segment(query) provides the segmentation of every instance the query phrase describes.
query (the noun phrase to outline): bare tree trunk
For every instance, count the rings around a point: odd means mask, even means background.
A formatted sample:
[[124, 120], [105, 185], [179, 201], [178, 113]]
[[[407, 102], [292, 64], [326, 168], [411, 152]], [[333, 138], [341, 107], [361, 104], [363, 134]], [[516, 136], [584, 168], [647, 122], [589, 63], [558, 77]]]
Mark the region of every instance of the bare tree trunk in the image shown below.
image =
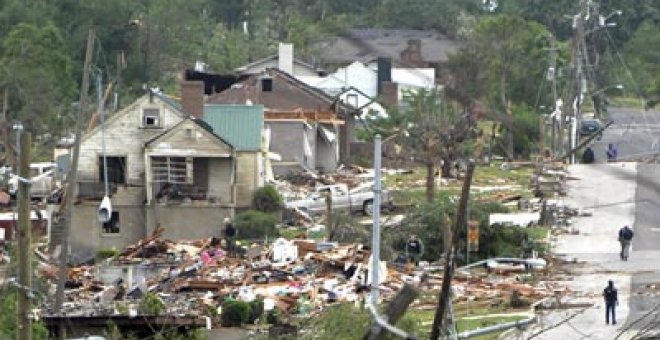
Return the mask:
[[435, 190], [435, 169], [433, 161], [428, 160], [426, 163], [426, 169], [427, 173], [426, 180], [426, 198], [427, 202], [432, 202], [434, 198]]
[[500, 97], [501, 105], [506, 114], [506, 119], [509, 121], [505, 124], [506, 130], [507, 128], [506, 147], [507, 159], [512, 162], [514, 154], [513, 147], [513, 119], [509, 104], [506, 95], [506, 74], [504, 70], [502, 70], [500, 78]]
[[426, 198], [427, 202], [432, 202], [434, 198], [435, 192], [435, 166], [434, 166], [432, 145], [430, 141], [427, 141], [425, 146], [426, 160], [425, 158], [426, 164], [426, 169], [427, 173], [426, 180]]

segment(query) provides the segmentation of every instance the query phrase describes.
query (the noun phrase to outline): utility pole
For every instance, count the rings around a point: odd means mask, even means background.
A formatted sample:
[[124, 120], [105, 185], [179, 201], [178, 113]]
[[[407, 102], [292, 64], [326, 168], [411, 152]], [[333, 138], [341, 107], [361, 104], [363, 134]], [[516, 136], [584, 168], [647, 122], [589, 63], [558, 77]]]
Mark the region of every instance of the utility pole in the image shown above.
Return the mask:
[[[556, 39], [553, 34], [550, 34], [548, 38], [550, 46], [549, 50], [550, 56], [549, 66], [547, 78], [551, 81], [552, 98], [553, 112], [560, 109], [557, 106], [557, 72], [558, 74], [557, 65], [557, 52]], [[557, 151], [556, 138], [556, 130], [562, 126], [557, 127], [558, 122], [554, 114], [552, 119], [551, 142], [551, 149], [553, 158]], [[559, 119], [559, 124], [561, 121]]]
[[17, 335], [19, 340], [28, 340], [32, 339], [32, 331], [30, 315], [30, 299], [32, 287], [31, 280], [31, 259], [30, 255], [31, 245], [30, 200], [29, 188], [30, 184], [27, 180], [30, 178], [29, 166], [30, 162], [31, 137], [30, 133], [26, 133], [20, 134], [20, 130], [16, 130], [19, 136], [19, 146], [20, 146], [18, 174], [19, 178], [18, 183], [18, 251], [19, 273], [19, 286], [17, 299], [18, 327]]
[[438, 340], [443, 329], [443, 323], [450, 298], [451, 282], [455, 265], [455, 256], [458, 245], [459, 237], [459, 232], [464, 226], [466, 218], [466, 214], [470, 188], [475, 166], [474, 162], [470, 161], [468, 166], [463, 184], [461, 196], [456, 214], [455, 224], [452, 229], [452, 238], [451, 247], [445, 253], [445, 259], [444, 272], [441, 293], [440, 291], [438, 306], [435, 314], [430, 337], [431, 340]]
[[[584, 19], [587, 9], [587, 0], [580, 0], [580, 12], [573, 17], [572, 27], [573, 31], [572, 46], [572, 70], [566, 99], [563, 103], [564, 107], [563, 111], [572, 121], [569, 132], [569, 150], [573, 149], [577, 141], [577, 130], [574, 124], [579, 124], [581, 116], [581, 107], [584, 77], [582, 67], [582, 47], [584, 44]], [[561, 146], [559, 154], [564, 153], [563, 129], [560, 129], [560, 142]], [[573, 164], [576, 156], [572, 155], [569, 159], [569, 163]]]
[[371, 289], [371, 302], [374, 307], [378, 305], [380, 273], [380, 234], [381, 182], [381, 136], [377, 134], [374, 140], [374, 192], [373, 207], [372, 248], [372, 261], [371, 276], [372, 280]]
[[[94, 30], [90, 29], [88, 33], [80, 96], [79, 109], [76, 121], [75, 134], [75, 140], [70, 171], [67, 177], [67, 183], [64, 198], [64, 209], [63, 234], [59, 256], [59, 263], [58, 278], [55, 305], [55, 313], [63, 317], [62, 308], [64, 300], [64, 288], [67, 277], [68, 267], [69, 235], [71, 227], [73, 202], [76, 191], [77, 172], [81, 141], [83, 116], [87, 106], [89, 85], [89, 75], [95, 37]], [[64, 340], [65, 334], [65, 325], [62, 321], [59, 326], [59, 338]]]

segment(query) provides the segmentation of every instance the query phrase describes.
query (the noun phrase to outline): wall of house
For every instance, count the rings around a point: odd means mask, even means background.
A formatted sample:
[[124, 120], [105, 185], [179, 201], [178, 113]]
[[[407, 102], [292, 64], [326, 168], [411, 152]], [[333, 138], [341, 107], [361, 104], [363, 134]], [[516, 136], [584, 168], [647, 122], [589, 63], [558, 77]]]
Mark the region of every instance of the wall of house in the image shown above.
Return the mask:
[[231, 158], [210, 158], [208, 162], [208, 182], [209, 186], [208, 191], [208, 197], [216, 197], [220, 203], [233, 203], [232, 186], [232, 181], [233, 163]]
[[84, 260], [95, 255], [99, 249], [110, 248], [122, 249], [128, 245], [136, 243], [139, 240], [146, 236], [144, 206], [140, 205], [136, 206], [123, 206], [113, 204], [113, 211], [119, 212], [120, 226], [120, 231], [116, 234], [104, 234], [102, 226], [98, 221], [98, 204], [90, 202], [88, 203], [84, 202], [73, 206], [70, 239], [70, 243], [72, 254], [74, 260]]
[[236, 204], [237, 208], [249, 207], [251, 205], [254, 192], [260, 185], [259, 181], [260, 171], [259, 163], [260, 161], [260, 152], [246, 151], [245, 152], [236, 152], [237, 167], [236, 180]]
[[305, 123], [301, 121], [283, 121], [274, 120], [272, 121], [266, 121], [265, 126], [271, 129], [271, 134], [270, 151], [271, 151], [280, 155], [284, 163], [294, 162], [300, 164], [304, 162], [304, 152], [303, 139], [305, 136], [304, 127]]
[[159, 223], [165, 229], [162, 237], [167, 239], [178, 240], [188, 240], [212, 237], [220, 237], [223, 226], [222, 222], [225, 217], [233, 218], [234, 212], [234, 208], [230, 206], [196, 206], [192, 205], [184, 206], [175, 206], [169, 205], [165, 206], [155, 205], [147, 206], [145, 214], [146, 218], [147, 234], [150, 234]]
[[[149, 96], [145, 95], [128, 107], [108, 117], [105, 126], [105, 143], [106, 155], [126, 157], [126, 179], [129, 184], [138, 185], [144, 185], [144, 172], [145, 166], [143, 152], [144, 143], [150, 139], [179, 123], [184, 118], [155, 96], [151, 102]], [[102, 130], [98, 127], [83, 137], [80, 151], [78, 181], [100, 181], [98, 160], [102, 153]], [[161, 128], [142, 128], [142, 112], [144, 108], [160, 108]]]
[[328, 125], [324, 125], [325, 128], [335, 134], [335, 140], [331, 143], [329, 143], [321, 136], [319, 131], [316, 136], [316, 164], [315, 168], [323, 172], [331, 172], [335, 170], [338, 164], [339, 145], [339, 141], [338, 137], [339, 129]]

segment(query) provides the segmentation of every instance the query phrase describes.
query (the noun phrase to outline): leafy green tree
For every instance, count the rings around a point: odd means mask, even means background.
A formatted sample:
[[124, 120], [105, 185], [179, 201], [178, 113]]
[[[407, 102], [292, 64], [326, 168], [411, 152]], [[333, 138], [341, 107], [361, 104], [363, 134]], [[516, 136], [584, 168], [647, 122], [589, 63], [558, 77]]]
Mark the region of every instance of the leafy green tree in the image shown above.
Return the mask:
[[[658, 74], [658, 62], [660, 59], [660, 51], [655, 48], [649, 48], [649, 46], [658, 46], [660, 42], [659, 24], [650, 21], [646, 21], [640, 26], [629, 41], [625, 44], [625, 51], [626, 61], [628, 65], [632, 70], [636, 84], [629, 81], [626, 88], [634, 89], [637, 84], [640, 88], [641, 94], [649, 97], [660, 96], [660, 93], [654, 91], [659, 78]], [[620, 65], [617, 72], [625, 72]]]
[[[4, 289], [0, 295], [0, 339], [15, 339], [18, 323], [16, 309], [16, 291]], [[36, 340], [44, 340], [48, 338], [48, 333], [46, 327], [40, 322], [32, 322], [32, 338]]]
[[443, 176], [449, 176], [449, 171], [457, 155], [456, 150], [458, 144], [471, 136], [472, 128], [472, 121], [466, 116], [460, 115], [453, 105], [440, 96], [436, 89], [420, 89], [415, 91], [409, 91], [404, 94], [405, 109], [400, 111], [394, 110], [390, 113], [388, 118], [376, 123], [380, 129], [387, 128], [400, 135], [399, 139], [407, 155], [414, 161], [423, 164], [426, 168], [426, 195], [427, 201], [433, 201], [435, 190], [435, 169], [442, 159], [444, 165], [442, 168]]
[[537, 104], [538, 92], [545, 69], [547, 53], [543, 48], [545, 43], [544, 38], [550, 33], [541, 25], [516, 16], [504, 15], [497, 15], [484, 18], [474, 30], [459, 57], [461, 61], [455, 61], [460, 67], [464, 64], [471, 65], [483, 65], [483, 73], [477, 72], [466, 77], [466, 79], [482, 79], [484, 88], [479, 87], [473, 88], [464, 85], [465, 93], [473, 95], [485, 92], [485, 97], [496, 120], [502, 122], [506, 129], [506, 155], [511, 160], [514, 156], [513, 120], [510, 109], [511, 104], [524, 104], [534, 108]]
[[9, 33], [3, 43], [3, 52], [0, 61], [0, 72], [2, 72], [2, 86], [6, 89], [9, 100], [8, 112], [11, 118], [22, 121], [26, 128], [33, 132], [37, 141], [41, 141], [46, 144], [50, 144], [71, 121], [67, 118], [75, 93], [75, 84], [71, 78], [71, 71], [72, 63], [59, 30], [53, 23], [47, 23], [41, 26], [24, 23], [15, 26]]

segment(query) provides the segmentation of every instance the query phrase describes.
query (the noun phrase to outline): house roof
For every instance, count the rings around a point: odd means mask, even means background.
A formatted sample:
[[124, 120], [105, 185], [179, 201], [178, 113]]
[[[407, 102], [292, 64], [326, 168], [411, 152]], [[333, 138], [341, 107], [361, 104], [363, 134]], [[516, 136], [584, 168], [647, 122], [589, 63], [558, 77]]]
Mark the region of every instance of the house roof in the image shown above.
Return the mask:
[[184, 119], [175, 125], [168, 129], [152, 137], [144, 142], [144, 145], [147, 146], [151, 144], [157, 140], [177, 129], [184, 124], [189, 121], [193, 122], [194, 124], [198, 126], [203, 130], [207, 132], [214, 137], [231, 148], [234, 148], [233, 144], [232, 144], [226, 139], [214, 132], [211, 126], [204, 121], [198, 119], [192, 116], [189, 116]]
[[[279, 60], [279, 54], [274, 54], [264, 58], [242, 66], [233, 70], [240, 74], [241, 74], [250, 69], [250, 68], [254, 68], [262, 64], [265, 64], [271, 61]], [[294, 64], [305, 68], [313, 72], [318, 72], [319, 69], [310, 64], [294, 58], [293, 61]]]
[[[149, 100], [150, 96], [161, 101], [171, 108], [173, 112], [183, 118], [187, 117], [189, 115], [182, 111], [181, 106], [179, 102], [155, 91], [149, 90], [149, 92], [138, 98], [131, 104], [108, 116], [105, 121], [106, 126], [115, 120], [116, 120], [125, 115], [133, 113], [138, 108], [142, 102]], [[83, 141], [95, 134], [100, 130], [100, 124], [96, 124], [93, 129], [82, 136]]]
[[215, 134], [221, 136], [234, 146], [236, 151], [256, 151], [261, 150], [261, 134], [264, 122], [264, 109], [263, 105], [243, 105], [221, 104], [210, 104], [204, 106], [204, 112], [203, 121], [207, 123], [212, 129]]
[[378, 57], [389, 57], [397, 63], [401, 64], [401, 52], [405, 50], [410, 40], [421, 40], [421, 52], [423, 61], [435, 63], [446, 61], [449, 53], [458, 50], [458, 43], [435, 31], [429, 30], [385, 29], [352, 29], [340, 35], [328, 38], [319, 43], [320, 57], [325, 63], [346, 64], [356, 61], [368, 62]]
[[[320, 90], [308, 85], [285, 72], [274, 68], [269, 68], [260, 74], [251, 76], [246, 80], [233, 86], [229, 89], [208, 98], [206, 104], [262, 104], [266, 111], [273, 111], [334, 112], [336, 104], [343, 113], [349, 113], [355, 110], [352, 106], [342, 103]], [[262, 91], [260, 81], [264, 78], [272, 78], [272, 91]]]

